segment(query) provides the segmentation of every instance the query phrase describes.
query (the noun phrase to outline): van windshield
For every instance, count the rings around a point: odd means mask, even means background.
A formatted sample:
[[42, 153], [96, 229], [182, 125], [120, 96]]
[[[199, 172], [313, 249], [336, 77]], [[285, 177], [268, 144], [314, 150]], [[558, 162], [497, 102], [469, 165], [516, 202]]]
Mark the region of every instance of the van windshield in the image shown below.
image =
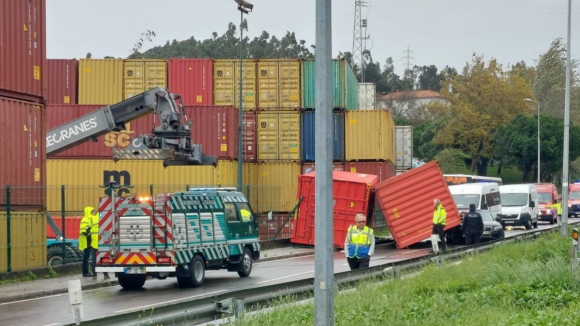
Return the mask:
[[551, 197], [551, 193], [545, 192], [541, 192], [543, 193], [538, 193], [538, 202], [543, 203], [550, 203], [552, 202]]
[[480, 196], [477, 194], [454, 194], [456, 195], [452, 195], [455, 202], [457, 208], [460, 209], [468, 209], [470, 204], [475, 204], [477, 208], [481, 206], [479, 204], [480, 200]]
[[580, 191], [571, 191], [570, 194], [569, 199], [577, 200], [580, 199]]
[[524, 193], [500, 193], [503, 208], [504, 207], [511, 207], [526, 206], [528, 203], [528, 194]]

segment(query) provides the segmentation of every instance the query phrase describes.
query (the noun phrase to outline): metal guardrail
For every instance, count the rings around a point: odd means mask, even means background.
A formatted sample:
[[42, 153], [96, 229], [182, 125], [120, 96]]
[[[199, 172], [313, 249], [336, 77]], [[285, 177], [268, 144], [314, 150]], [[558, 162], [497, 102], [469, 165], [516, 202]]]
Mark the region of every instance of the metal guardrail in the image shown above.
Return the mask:
[[[263, 309], [270, 301], [292, 295], [295, 300], [312, 297], [314, 289], [314, 278], [306, 279], [271, 285], [237, 290], [193, 300], [189, 300], [151, 308], [145, 310], [141, 309], [131, 312], [82, 322], [81, 325], [154, 325], [185, 321], [189, 324], [199, 324], [223, 317], [225, 311], [233, 311], [228, 307], [234, 299], [243, 299], [246, 311]], [[395, 279], [405, 275], [410, 274], [429, 264], [445, 265], [452, 262], [461, 260], [465, 256], [476, 255], [506, 244], [534, 239], [545, 233], [559, 232], [560, 228], [551, 228], [526, 233], [509, 238], [480, 244], [468, 247], [462, 247], [447, 251], [442, 254], [434, 254], [402, 261], [373, 266], [362, 270], [348, 271], [335, 274], [335, 287], [353, 287], [365, 279], [376, 277]], [[579, 224], [580, 220], [569, 224]]]

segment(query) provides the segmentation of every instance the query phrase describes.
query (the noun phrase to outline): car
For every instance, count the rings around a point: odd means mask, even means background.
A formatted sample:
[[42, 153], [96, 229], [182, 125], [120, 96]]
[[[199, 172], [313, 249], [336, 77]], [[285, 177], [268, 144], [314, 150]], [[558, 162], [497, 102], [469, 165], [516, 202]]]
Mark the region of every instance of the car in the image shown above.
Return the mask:
[[[476, 210], [476, 212], [480, 213], [482, 217], [484, 225], [483, 233], [481, 237], [481, 241], [486, 241], [502, 239], [505, 237], [504, 227], [496, 220], [488, 210]], [[463, 222], [460, 225], [447, 231], [446, 234], [446, 238], [449, 243], [465, 243], [465, 236], [462, 230]], [[460, 214], [461, 219], [463, 220], [463, 216], [469, 212], [467, 211], [461, 211]]]

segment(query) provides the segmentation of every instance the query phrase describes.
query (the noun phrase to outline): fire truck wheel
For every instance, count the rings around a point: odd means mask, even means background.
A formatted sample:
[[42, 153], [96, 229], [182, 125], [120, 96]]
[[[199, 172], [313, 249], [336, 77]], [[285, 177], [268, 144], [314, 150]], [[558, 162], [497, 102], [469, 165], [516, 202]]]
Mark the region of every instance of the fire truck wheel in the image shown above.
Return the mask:
[[240, 270], [238, 271], [238, 275], [241, 277], [248, 277], [250, 274], [252, 270], [252, 256], [251, 251], [247, 248], [245, 248], [243, 252], [242, 258], [240, 266]]
[[203, 258], [199, 255], [195, 255], [191, 262], [190, 263], [190, 275], [191, 283], [193, 287], [198, 287], [202, 285], [205, 277], [205, 264]]
[[125, 289], [130, 290], [134, 290], [141, 289], [146, 281], [146, 277], [145, 273], [140, 275], [122, 275], [118, 277], [119, 284]]

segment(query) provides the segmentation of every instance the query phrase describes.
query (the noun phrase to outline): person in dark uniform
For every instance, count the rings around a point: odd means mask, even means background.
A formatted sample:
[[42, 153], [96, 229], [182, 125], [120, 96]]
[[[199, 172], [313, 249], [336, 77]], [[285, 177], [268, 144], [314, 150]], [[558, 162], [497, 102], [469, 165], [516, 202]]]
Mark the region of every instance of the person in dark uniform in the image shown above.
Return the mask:
[[475, 204], [470, 204], [470, 211], [464, 216], [463, 223], [463, 231], [466, 237], [466, 245], [479, 244], [482, 236], [484, 226], [483, 221], [481, 214], [475, 211]]

